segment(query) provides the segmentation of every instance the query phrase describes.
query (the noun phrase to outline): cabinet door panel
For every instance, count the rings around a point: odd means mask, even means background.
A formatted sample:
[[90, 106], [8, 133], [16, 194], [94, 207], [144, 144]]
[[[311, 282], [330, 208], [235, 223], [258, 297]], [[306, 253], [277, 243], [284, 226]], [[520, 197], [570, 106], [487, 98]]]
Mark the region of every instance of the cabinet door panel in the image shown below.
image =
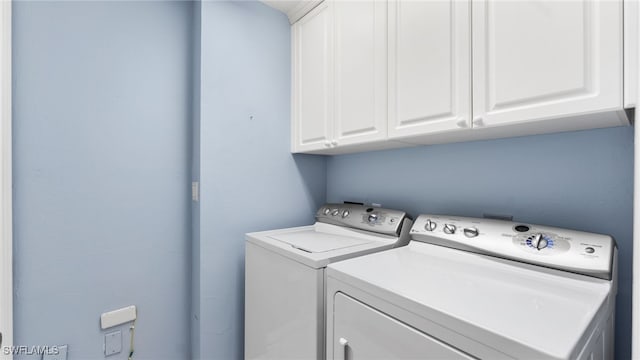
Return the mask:
[[334, 305], [334, 339], [327, 339], [334, 342], [334, 354], [329, 354], [328, 358], [356, 360], [383, 359], [446, 359], [469, 360], [473, 358], [448, 345], [358, 301], [341, 293], [336, 293]]
[[333, 3], [335, 19], [335, 123], [335, 134], [338, 146], [382, 139], [386, 138], [387, 96], [387, 6], [385, 1], [337, 1]]
[[471, 88], [470, 61], [470, 23], [469, 2], [452, 0], [420, 1], [407, 1], [399, 0], [389, 2], [389, 137], [396, 138], [428, 134], [452, 130], [469, 126], [471, 102], [470, 95]]
[[498, 125], [618, 109], [622, 107], [622, 1], [563, 0], [559, 1], [506, 1], [486, 0], [473, 2], [473, 29], [474, 125], [485, 126]]
[[293, 41], [293, 66], [292, 151], [299, 152], [321, 149], [328, 145], [331, 138], [333, 116], [332, 111], [333, 104], [332, 59], [332, 24], [329, 4], [325, 1], [293, 25], [292, 37]]

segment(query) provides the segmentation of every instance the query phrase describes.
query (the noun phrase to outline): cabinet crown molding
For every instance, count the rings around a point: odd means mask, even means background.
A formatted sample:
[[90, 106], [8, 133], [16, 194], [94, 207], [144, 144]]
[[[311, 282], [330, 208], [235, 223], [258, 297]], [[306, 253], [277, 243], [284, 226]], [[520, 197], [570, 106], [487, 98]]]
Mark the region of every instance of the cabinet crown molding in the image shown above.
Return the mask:
[[293, 24], [318, 5], [323, 1], [321, 0], [261, 0], [261, 2], [287, 15], [289, 20], [290, 24]]

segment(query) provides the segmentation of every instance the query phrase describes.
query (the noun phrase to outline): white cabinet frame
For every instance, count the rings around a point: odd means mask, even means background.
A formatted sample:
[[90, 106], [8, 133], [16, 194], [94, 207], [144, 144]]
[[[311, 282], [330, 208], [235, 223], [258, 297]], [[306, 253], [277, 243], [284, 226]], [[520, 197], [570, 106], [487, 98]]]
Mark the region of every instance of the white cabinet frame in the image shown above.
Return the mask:
[[[635, 115], [636, 123], [634, 127], [634, 174], [633, 197], [633, 239], [632, 284], [632, 331], [631, 335], [632, 345], [632, 351], [631, 358], [636, 359], [640, 358], [640, 124], [638, 124], [640, 117], [640, 106], [635, 106]], [[626, 49], [634, 52], [632, 55], [636, 62], [630, 72], [626, 73], [625, 81], [630, 82], [637, 81], [629, 95], [634, 97], [627, 100], [636, 105], [640, 103], [640, 93], [638, 93], [638, 85], [640, 85], [640, 72], [637, 68], [639, 56], [638, 51], [640, 48], [640, 35], [629, 40], [629, 45]], [[626, 19], [633, 23], [632, 29], [638, 32], [640, 15], [640, 6], [633, 4], [634, 5], [624, 9], [629, 10]], [[631, 44], [632, 40], [636, 44]]]
[[[0, 331], [3, 337], [2, 342], [2, 347], [13, 345], [13, 313], [12, 266], [12, 164], [11, 95], [11, 8], [12, 4], [10, 0], [0, 0], [0, 159], [1, 163], [0, 172]], [[0, 360], [12, 360], [12, 355], [5, 355], [0, 347]]]

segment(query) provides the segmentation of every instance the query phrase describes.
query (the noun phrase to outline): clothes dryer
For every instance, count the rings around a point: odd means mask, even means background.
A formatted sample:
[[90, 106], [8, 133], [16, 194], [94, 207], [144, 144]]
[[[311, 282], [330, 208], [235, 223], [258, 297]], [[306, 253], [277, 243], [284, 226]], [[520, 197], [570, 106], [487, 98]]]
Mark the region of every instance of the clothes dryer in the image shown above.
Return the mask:
[[408, 246], [332, 264], [327, 267], [327, 355], [328, 359], [567, 359], [613, 359], [617, 256], [616, 242], [609, 236], [538, 225], [484, 219], [434, 215], [420, 215], [411, 229], [412, 240]]

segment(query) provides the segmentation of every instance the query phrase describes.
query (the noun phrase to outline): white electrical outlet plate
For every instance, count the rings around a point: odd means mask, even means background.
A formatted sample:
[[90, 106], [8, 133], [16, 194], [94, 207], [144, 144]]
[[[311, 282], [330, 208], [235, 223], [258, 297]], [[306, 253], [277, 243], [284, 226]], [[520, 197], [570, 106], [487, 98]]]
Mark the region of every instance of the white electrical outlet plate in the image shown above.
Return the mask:
[[112, 311], [101, 314], [101, 329], [106, 329], [129, 322], [134, 321], [137, 317], [137, 313], [136, 306], [132, 305], [127, 307]]
[[105, 343], [104, 348], [105, 352], [105, 356], [110, 356], [122, 352], [122, 334], [120, 330], [105, 334]]

